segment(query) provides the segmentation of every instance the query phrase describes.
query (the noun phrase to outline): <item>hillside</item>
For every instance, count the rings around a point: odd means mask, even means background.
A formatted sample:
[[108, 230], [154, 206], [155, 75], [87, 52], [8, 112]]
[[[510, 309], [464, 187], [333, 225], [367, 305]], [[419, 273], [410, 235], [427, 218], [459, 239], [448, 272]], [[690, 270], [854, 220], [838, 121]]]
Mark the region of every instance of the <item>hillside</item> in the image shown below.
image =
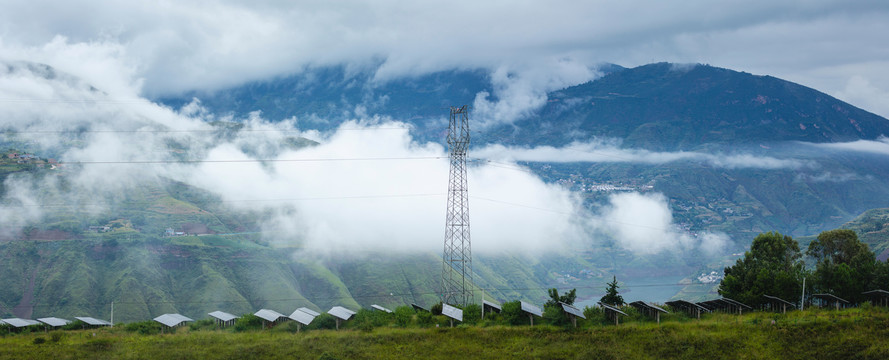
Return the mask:
[[[335, 69], [311, 69], [303, 74], [250, 84], [210, 94], [190, 94], [163, 102], [175, 109], [198, 96], [207, 114], [201, 136], [176, 138], [182, 134], [136, 116], [128, 128], [149, 129], [133, 138], [112, 139], [121, 144], [136, 143], [141, 137], [158, 140], [141, 145], [130, 160], [158, 156], [158, 167], [132, 167], [116, 175], [122, 182], [107, 181], [80, 193], [70, 193], [88, 167], [54, 166], [49, 159], [86, 146], [95, 134], [132, 134], [139, 130], [89, 132], [94, 121], [117, 122], [124, 109], [112, 109], [75, 119], [75, 132], [44, 148], [49, 133], [4, 132], [3, 144], [11, 152], [35, 156], [27, 162], [7, 157], [0, 168], [6, 207], [36, 211], [11, 211], [0, 237], [0, 276], [11, 284], [0, 293], [0, 316], [72, 316], [108, 314], [113, 300], [117, 319], [140, 320], [173, 310], [195, 317], [215, 309], [246, 313], [267, 306], [286, 313], [299, 305], [323, 310], [334, 305], [361, 306], [435, 302], [440, 265], [438, 252], [420, 252], [394, 256], [387, 252], [345, 256], [304, 252], [298, 238], [283, 242], [263, 227], [271, 213], [295, 214], [293, 207], [247, 210], [231, 205], [232, 190], [209, 190], [215, 172], [200, 179], [173, 176], [197, 171], [195, 166], [161, 174], [178, 161], [206, 156], [202, 143], [222, 142], [257, 158], [324, 144], [301, 137], [261, 138], [273, 123], [243, 133], [249, 112], [260, 111], [271, 120], [295, 119], [301, 129], [328, 130], [354, 116], [387, 116], [413, 124], [408, 143], [441, 142], [446, 106], [470, 102], [479, 91], [490, 91], [490, 80], [484, 71], [457, 70], [377, 83], [370, 74]], [[510, 124], [481, 129], [473, 139], [476, 150], [490, 144], [512, 145], [519, 149], [602, 141], [614, 148], [573, 151], [595, 155], [596, 151], [625, 151], [605, 160], [515, 160], [545, 182], [580, 197], [591, 215], [608, 208], [615, 194], [663, 194], [671, 221], [667, 226], [692, 238], [706, 232], [724, 234], [731, 240], [714, 255], [698, 249], [671, 249], [643, 255], [622, 246], [614, 234], [590, 233], [586, 246], [544, 256], [477, 254], [474, 263], [476, 285], [485, 289], [487, 299], [544, 301], [546, 288], [578, 289], [578, 302], [594, 302], [614, 274], [630, 299], [666, 301], [685, 286], [731, 262], [759, 232], [775, 230], [796, 237], [839, 227], [868, 209], [885, 208], [889, 202], [889, 163], [883, 154], [822, 147], [823, 143], [875, 139], [889, 132], [886, 120], [816, 91], [772, 77], [747, 74], [714, 67], [655, 64], [629, 69], [611, 66], [600, 79], [549, 93], [547, 104]], [[25, 66], [40, 84], [59, 87], [76, 100], [60, 102], [63, 106], [85, 102], [106, 106], [127, 105], [105, 99], [94, 87], [43, 66]], [[246, 200], [266, 201], [281, 198], [280, 191]], [[28, 107], [23, 121], [41, 119], [40, 112]], [[261, 162], [257, 174], [275, 175], [274, 167]], [[633, 160], [638, 156], [663, 157], [680, 156], [680, 160]], [[714, 296], [702, 285], [695, 297]], [[505, 161], [495, 165], [528, 173]], [[110, 139], [97, 136], [95, 144], [105, 144]], [[262, 178], [244, 176], [247, 185]], [[438, 239], [440, 227], [427, 231]], [[742, 159], [740, 166], [724, 161]], [[875, 239], [872, 247], [885, 250]]]
[[889, 225], [889, 208], [882, 208], [868, 210], [851, 221], [843, 225], [841, 228], [855, 230], [859, 237], [860, 241], [869, 245], [870, 249], [877, 255], [877, 259], [881, 261], [887, 261], [889, 258]]
[[875, 308], [866, 310], [790, 312], [786, 315], [767, 313], [749, 313], [741, 316], [724, 314], [707, 315], [701, 320], [669, 321], [658, 325], [651, 322], [628, 322], [620, 325], [584, 324], [580, 330], [568, 330], [544, 325], [504, 327], [461, 326], [456, 328], [377, 328], [370, 331], [348, 330], [303, 330], [297, 334], [294, 327], [281, 325], [271, 330], [236, 331], [180, 328], [171, 334], [145, 335], [124, 330], [123, 326], [108, 329], [41, 332], [0, 337], [0, 358], [49, 358], [60, 359], [94, 357], [163, 359], [170, 358], [211, 358], [404, 359], [429, 358], [433, 359], [474, 358], [484, 359], [543, 358], [667, 359], [712, 358], [798, 359], [827, 358], [836, 359], [883, 358], [889, 355], [889, 335], [884, 325], [888, 316], [884, 309]]
[[[769, 76], [758, 76], [705, 65], [682, 65], [658, 63], [612, 73], [596, 80], [550, 93], [548, 104], [535, 115], [516, 123], [519, 132], [513, 138], [518, 142], [533, 134], [536, 143], [559, 145], [590, 137], [606, 137], [623, 139], [623, 146], [659, 150], [693, 150], [706, 144], [755, 145], [786, 141], [839, 142], [876, 138], [889, 133], [889, 120], [850, 105], [810, 88]], [[577, 134], [565, 137], [564, 133]]]

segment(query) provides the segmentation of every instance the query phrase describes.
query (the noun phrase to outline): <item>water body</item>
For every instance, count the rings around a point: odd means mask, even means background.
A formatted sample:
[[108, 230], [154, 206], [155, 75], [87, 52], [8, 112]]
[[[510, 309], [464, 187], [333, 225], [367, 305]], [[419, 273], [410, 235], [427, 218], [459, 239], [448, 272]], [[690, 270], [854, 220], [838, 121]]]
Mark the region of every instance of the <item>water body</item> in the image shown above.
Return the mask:
[[[630, 278], [625, 280], [619, 280], [619, 291], [625, 302], [642, 301], [662, 304], [669, 300], [681, 290], [685, 285], [678, 284], [685, 276], [674, 275], [672, 276], [646, 277]], [[596, 306], [596, 304], [604, 294], [604, 285], [602, 290], [591, 297], [583, 300], [577, 301], [575, 305], [581, 309], [586, 306]]]

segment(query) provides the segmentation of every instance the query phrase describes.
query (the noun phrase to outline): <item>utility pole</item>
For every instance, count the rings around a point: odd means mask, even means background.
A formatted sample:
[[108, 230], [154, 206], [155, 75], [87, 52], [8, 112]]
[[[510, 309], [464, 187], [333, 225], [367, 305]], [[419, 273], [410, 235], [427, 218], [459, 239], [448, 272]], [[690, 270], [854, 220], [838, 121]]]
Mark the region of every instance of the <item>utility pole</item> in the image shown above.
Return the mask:
[[114, 303], [112, 300], [111, 305], [111, 318], [110, 320], [111, 326], [113, 329], [114, 321]]
[[470, 134], [468, 121], [469, 107], [465, 105], [459, 108], [451, 107], [450, 112], [449, 130], [447, 136], [450, 165], [447, 204], [446, 226], [444, 243], [441, 287], [443, 303], [452, 305], [467, 304], [471, 302], [472, 294], [470, 288], [472, 281], [471, 245], [468, 206], [468, 185], [466, 163], [466, 152], [470, 139]]

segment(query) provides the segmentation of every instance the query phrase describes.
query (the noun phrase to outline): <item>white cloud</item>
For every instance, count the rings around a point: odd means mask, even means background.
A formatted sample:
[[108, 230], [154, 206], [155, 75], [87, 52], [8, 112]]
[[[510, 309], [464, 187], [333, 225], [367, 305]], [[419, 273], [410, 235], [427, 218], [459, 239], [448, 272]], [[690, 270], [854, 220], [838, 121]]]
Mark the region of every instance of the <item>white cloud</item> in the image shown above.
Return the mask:
[[883, 155], [889, 155], [889, 138], [882, 137], [876, 140], [859, 140], [851, 142], [814, 144], [810, 143], [805, 143], [811, 146], [827, 149], [871, 153]]
[[673, 218], [667, 199], [661, 194], [620, 193], [610, 196], [608, 205], [604, 206], [594, 221], [599, 229], [612, 236], [619, 245], [638, 254], [654, 254], [666, 251], [680, 253], [698, 249], [709, 255], [715, 255], [724, 250], [729, 241], [726, 235], [719, 233], [703, 232], [699, 234], [693, 234], [680, 230], [673, 222]]
[[[541, 88], [562, 83], [581, 83], [591, 76], [585, 68], [606, 61], [630, 67], [652, 62], [704, 63], [783, 78], [809, 85], [887, 117], [888, 111], [880, 101], [887, 92], [889, 55], [884, 51], [882, 34], [889, 32], [889, 4], [865, 0], [839, 1], [727, 1], [715, 6], [710, 1], [696, 0], [676, 4], [657, 1], [624, 1], [484, 2], [461, 0], [444, 2], [362, 1], [331, 2], [225, 1], [178, 2], [132, 1], [80, 1], [75, 3], [37, 0], [29, 1], [3, 1], [0, 16], [0, 57], [42, 61], [85, 78], [109, 92], [121, 87], [98, 80], [109, 74], [124, 72], [133, 75], [119, 80], [143, 82], [142, 93], [152, 95], [175, 93], [191, 89], [208, 90], [299, 72], [311, 66], [342, 65], [358, 68], [380, 65], [377, 76], [382, 79], [456, 68], [513, 72], [498, 104], [488, 104], [479, 96], [479, 105], [490, 105], [492, 119], [540, 102]], [[568, 72], [558, 64], [569, 58], [573, 70]], [[27, 56], [37, 50], [46, 53], [41, 59]], [[507, 95], [515, 92], [519, 96], [511, 100]], [[526, 83], [534, 89], [522, 92]], [[109, 55], [114, 61], [102, 62]]]
[[[9, 175], [0, 209], [0, 228], [7, 232], [39, 220], [49, 211], [41, 204], [65, 204], [67, 211], [97, 214], [119, 201], [122, 194], [156, 184], [159, 179], [172, 179], [216, 194], [236, 212], [264, 212], [263, 233], [269, 242], [293, 244], [318, 252], [361, 254], [371, 250], [388, 252], [439, 251], [443, 241], [447, 182], [449, 166], [445, 149], [437, 143], [417, 143], [409, 134], [408, 125], [375, 116], [343, 123], [334, 133], [306, 133], [321, 144], [297, 149], [287, 145], [286, 138], [304, 135], [295, 127], [296, 120], [270, 124], [257, 113], [242, 121], [244, 131], [216, 134], [201, 116], [207, 114], [196, 101], [179, 113], [144, 100], [118, 101], [85, 85], [82, 81], [60, 73], [50, 76], [47, 68], [23, 63], [0, 65], [0, 98], [7, 98], [29, 88], [27, 101], [0, 102], [0, 111], [7, 114], [0, 126], [13, 131], [4, 135], [32, 144], [32, 152], [54, 151], [67, 166], [62, 176]], [[689, 234], [673, 230], [672, 216], [663, 196], [643, 195], [616, 195], [600, 214], [584, 208], [581, 197], [559, 186], [547, 183], [521, 167], [471, 163], [469, 170], [470, 209], [474, 251], [482, 253], [507, 253], [536, 254], [574, 249], [602, 240], [598, 234], [605, 232], [630, 250], [642, 253], [672, 249], [680, 251], [709, 246]], [[180, 163], [177, 158], [201, 161]], [[680, 247], [666, 246], [678, 240]]]
[[718, 154], [688, 151], [689, 152], [654, 152], [642, 149], [628, 149], [620, 148], [618, 140], [607, 140], [597, 139], [590, 142], [576, 142], [563, 147], [542, 146], [532, 148], [512, 147], [496, 144], [472, 151], [471, 156], [487, 159], [509, 161], [554, 162], [617, 162], [655, 164], [683, 161], [699, 162], [718, 167], [731, 169], [744, 168], [773, 169], [796, 169], [817, 167], [816, 163], [806, 160], [786, 159], [742, 153], [738, 154]]

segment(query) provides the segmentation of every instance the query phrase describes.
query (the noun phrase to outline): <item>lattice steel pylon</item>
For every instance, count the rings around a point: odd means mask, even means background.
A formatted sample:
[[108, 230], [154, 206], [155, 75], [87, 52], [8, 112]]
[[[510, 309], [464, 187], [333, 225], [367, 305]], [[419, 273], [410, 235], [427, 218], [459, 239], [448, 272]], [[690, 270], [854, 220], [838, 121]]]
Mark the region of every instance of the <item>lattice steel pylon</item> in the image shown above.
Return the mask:
[[444, 243], [441, 290], [443, 303], [455, 305], [462, 304], [469, 304], [472, 300], [472, 293], [470, 288], [472, 284], [472, 263], [469, 214], [468, 209], [468, 187], [466, 163], [466, 152], [470, 139], [470, 134], [468, 121], [469, 107], [465, 105], [459, 108], [451, 107], [448, 138], [450, 166], [447, 205], [446, 226]]

